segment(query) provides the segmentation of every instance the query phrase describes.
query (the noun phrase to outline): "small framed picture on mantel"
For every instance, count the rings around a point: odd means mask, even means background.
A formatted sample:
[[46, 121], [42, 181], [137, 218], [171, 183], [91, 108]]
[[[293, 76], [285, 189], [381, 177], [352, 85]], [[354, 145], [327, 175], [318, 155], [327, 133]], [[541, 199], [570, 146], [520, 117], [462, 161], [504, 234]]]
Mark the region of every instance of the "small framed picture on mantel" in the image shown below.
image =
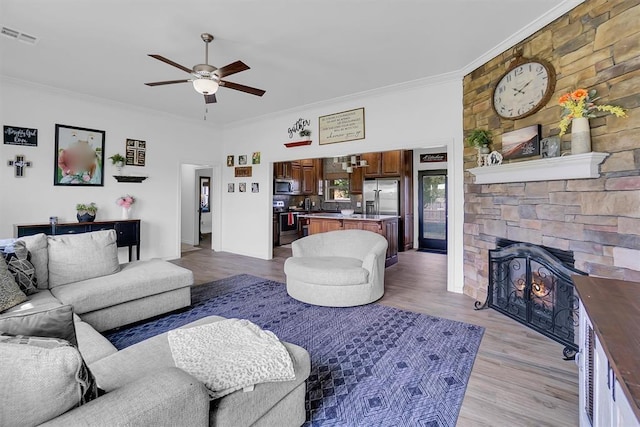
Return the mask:
[[540, 141], [541, 125], [533, 125], [524, 128], [502, 134], [502, 155], [504, 160], [508, 160], [532, 157], [540, 155]]

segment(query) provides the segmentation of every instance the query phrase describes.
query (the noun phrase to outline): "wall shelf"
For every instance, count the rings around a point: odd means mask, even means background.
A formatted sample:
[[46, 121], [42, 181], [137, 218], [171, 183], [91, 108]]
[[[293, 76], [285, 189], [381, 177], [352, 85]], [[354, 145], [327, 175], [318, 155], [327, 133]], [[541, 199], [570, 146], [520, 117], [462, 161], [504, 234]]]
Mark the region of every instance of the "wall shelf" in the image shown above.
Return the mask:
[[609, 155], [608, 153], [591, 152], [583, 154], [570, 155], [498, 165], [479, 167], [468, 169], [475, 177], [475, 184], [481, 184], [523, 182], [593, 178], [600, 177], [599, 166]]
[[147, 177], [145, 176], [114, 176], [116, 175], [112, 176], [119, 182], [137, 183], [141, 183], [143, 181], [147, 179]]
[[290, 148], [302, 146], [311, 145], [312, 141], [310, 140], [302, 140], [304, 141], [291, 142], [283, 144], [288, 148]]

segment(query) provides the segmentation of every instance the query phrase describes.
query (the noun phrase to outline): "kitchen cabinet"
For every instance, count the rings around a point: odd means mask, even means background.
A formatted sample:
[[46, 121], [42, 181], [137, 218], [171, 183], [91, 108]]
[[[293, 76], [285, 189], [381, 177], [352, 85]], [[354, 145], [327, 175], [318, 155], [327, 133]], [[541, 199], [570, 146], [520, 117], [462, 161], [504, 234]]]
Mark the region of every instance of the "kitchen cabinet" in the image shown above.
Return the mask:
[[301, 194], [306, 195], [312, 195], [316, 193], [316, 183], [317, 185], [316, 178], [317, 180], [316, 172], [314, 167], [308, 167], [302, 166], [302, 175]]
[[293, 180], [292, 185], [292, 194], [301, 194], [301, 186], [303, 178], [303, 171], [301, 165], [299, 161], [292, 161], [291, 164], [291, 179]]
[[414, 219], [413, 186], [414, 181], [413, 174], [413, 153], [411, 150], [403, 151], [401, 158], [402, 163], [401, 183], [400, 187], [401, 195], [401, 199], [400, 214], [402, 218], [402, 227], [398, 230], [401, 234], [401, 246], [400, 250], [409, 250], [413, 248], [414, 244]]
[[381, 176], [381, 153], [364, 153], [361, 155], [361, 159], [366, 161], [368, 165], [364, 171], [364, 178], [376, 178]]
[[381, 152], [381, 175], [384, 177], [394, 177], [401, 176], [403, 169], [403, 152], [400, 150], [393, 151]]
[[620, 280], [586, 276], [572, 276], [576, 291], [580, 299], [579, 316], [579, 343], [580, 350], [577, 355], [579, 375], [579, 416], [580, 426], [607, 427], [612, 426], [627, 427], [640, 426], [640, 377], [637, 365], [640, 343], [637, 339], [640, 334], [640, 308], [638, 304], [640, 292], [640, 283]]
[[292, 173], [291, 166], [292, 166], [291, 162], [278, 162], [274, 164], [274, 177], [277, 179], [292, 179]]
[[272, 229], [273, 235], [273, 246], [278, 246], [280, 245], [279, 238], [280, 233], [279, 226], [279, 213], [274, 213], [273, 216], [273, 226], [272, 224], [273, 230]]
[[362, 194], [363, 190], [364, 172], [365, 168], [355, 168], [352, 174], [350, 174], [350, 194]]

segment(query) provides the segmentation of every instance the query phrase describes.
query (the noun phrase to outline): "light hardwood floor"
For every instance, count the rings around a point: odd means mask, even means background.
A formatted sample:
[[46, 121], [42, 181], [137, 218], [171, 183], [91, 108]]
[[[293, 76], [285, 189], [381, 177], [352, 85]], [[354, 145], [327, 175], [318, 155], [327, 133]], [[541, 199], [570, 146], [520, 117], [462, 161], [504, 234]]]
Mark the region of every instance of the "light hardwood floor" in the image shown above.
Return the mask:
[[[385, 277], [385, 295], [378, 303], [403, 309], [475, 324], [486, 328], [470, 379], [458, 421], [458, 426], [578, 426], [578, 376], [575, 362], [562, 360], [563, 346], [529, 329], [493, 310], [474, 311], [472, 298], [446, 291], [446, 255], [407, 251], [399, 254], [399, 263], [386, 269]], [[174, 263], [193, 270], [196, 284], [201, 284], [238, 274], [245, 273], [281, 282], [285, 281], [283, 266], [284, 260], [291, 255], [290, 249], [276, 247], [273, 260], [268, 261], [205, 249], [187, 253]]]

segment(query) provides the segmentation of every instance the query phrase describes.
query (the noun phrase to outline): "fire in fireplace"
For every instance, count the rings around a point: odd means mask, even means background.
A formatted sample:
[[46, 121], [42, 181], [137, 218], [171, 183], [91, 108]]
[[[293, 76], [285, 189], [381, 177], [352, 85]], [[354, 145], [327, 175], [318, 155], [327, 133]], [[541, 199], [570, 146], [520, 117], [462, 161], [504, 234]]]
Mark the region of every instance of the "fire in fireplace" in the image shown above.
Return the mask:
[[489, 286], [487, 299], [484, 303], [476, 302], [476, 309], [492, 308], [520, 322], [565, 346], [563, 353], [566, 360], [573, 359], [578, 349], [576, 342], [578, 322], [578, 298], [574, 290], [571, 274], [586, 274], [574, 268], [572, 252], [506, 240], [499, 240], [497, 249], [489, 250]]

